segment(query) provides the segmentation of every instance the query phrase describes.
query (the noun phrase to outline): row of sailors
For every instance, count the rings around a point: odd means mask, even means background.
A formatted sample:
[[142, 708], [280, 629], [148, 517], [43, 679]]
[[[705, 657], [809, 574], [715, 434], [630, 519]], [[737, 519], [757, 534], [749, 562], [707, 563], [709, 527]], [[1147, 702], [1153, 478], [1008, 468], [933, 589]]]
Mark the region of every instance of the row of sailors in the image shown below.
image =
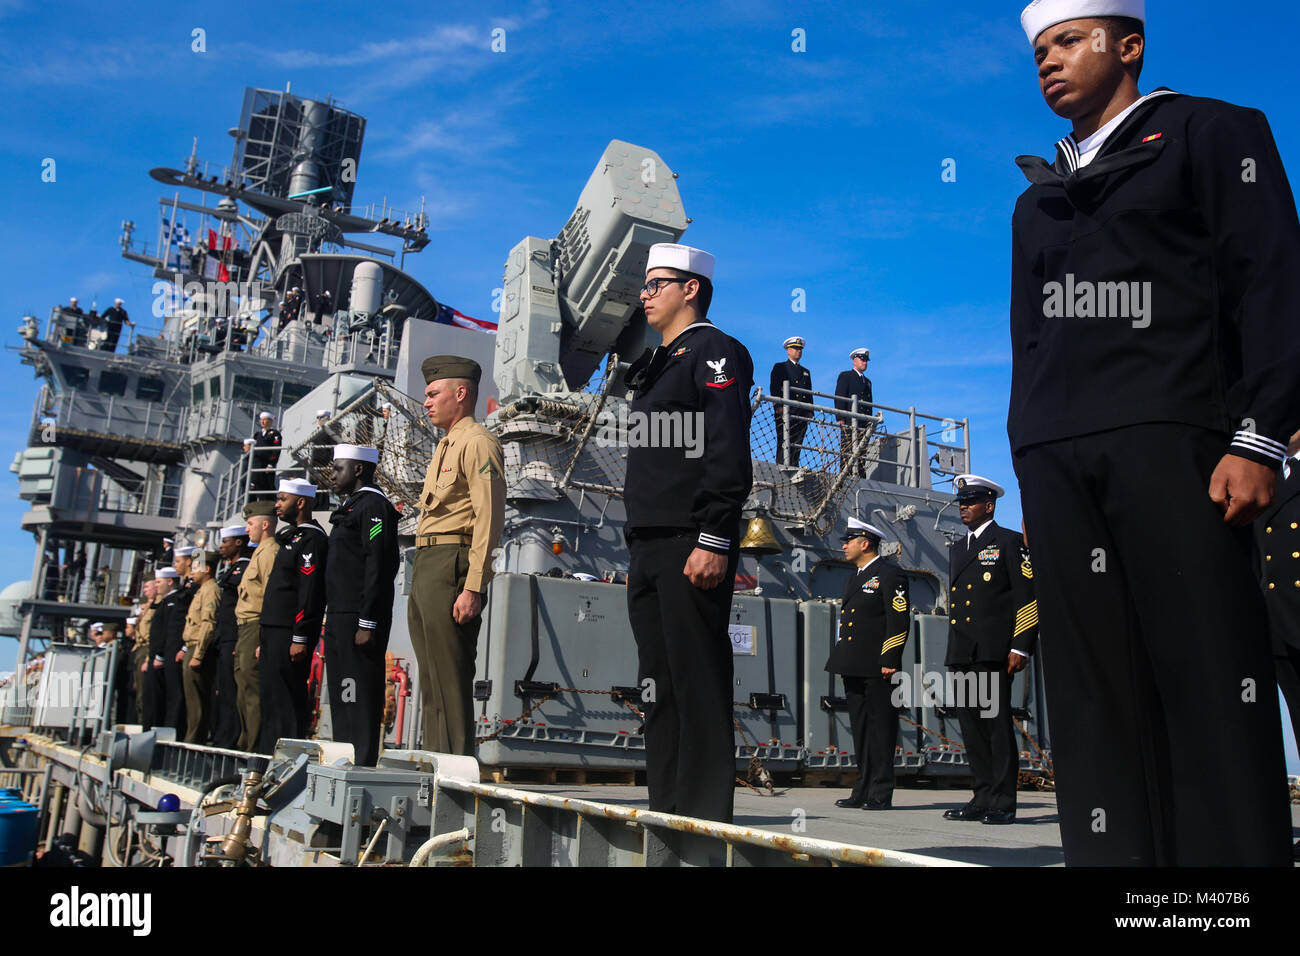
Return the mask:
[[142, 725], [173, 727], [185, 741], [269, 753], [278, 739], [306, 737], [311, 719], [308, 680], [311, 655], [324, 629], [334, 739], [354, 744], [356, 764], [373, 765], [377, 759], [384, 697], [385, 662], [398, 560], [396, 510], [373, 482], [378, 453], [372, 446], [336, 445], [334, 489], [342, 501], [332, 515], [329, 534], [311, 516], [317, 488], [301, 478], [281, 480], [275, 501], [251, 501], [244, 510], [246, 524], [222, 528], [218, 553], [183, 547], [174, 548], [173, 566], [159, 568], [145, 589], [138, 616], [127, 624], [133, 638], [136, 700]]

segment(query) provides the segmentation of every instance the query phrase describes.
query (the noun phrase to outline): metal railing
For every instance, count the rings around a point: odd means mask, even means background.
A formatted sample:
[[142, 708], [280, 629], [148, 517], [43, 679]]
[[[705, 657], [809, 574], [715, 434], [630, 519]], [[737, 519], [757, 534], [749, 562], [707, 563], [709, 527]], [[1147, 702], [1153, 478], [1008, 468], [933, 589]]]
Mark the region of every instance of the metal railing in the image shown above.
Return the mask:
[[34, 406], [31, 432], [38, 435], [52, 424], [55, 429], [55, 444], [60, 429], [81, 433], [89, 433], [111, 438], [128, 438], [176, 445], [182, 441], [188, 410], [187, 406], [171, 403], [142, 401], [74, 389], [58, 393], [48, 385], [43, 385]]

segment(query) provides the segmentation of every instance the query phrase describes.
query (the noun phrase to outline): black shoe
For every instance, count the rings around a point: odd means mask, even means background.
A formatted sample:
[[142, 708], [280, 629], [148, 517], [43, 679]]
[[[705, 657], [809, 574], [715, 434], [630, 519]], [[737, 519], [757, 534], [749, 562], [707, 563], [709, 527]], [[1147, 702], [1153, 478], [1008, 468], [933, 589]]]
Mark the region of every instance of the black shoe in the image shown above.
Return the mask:
[[836, 801], [835, 806], [842, 808], [859, 808], [863, 805], [863, 801], [850, 798], [845, 798]]
[[943, 813], [943, 817], [948, 820], [965, 821], [972, 821], [981, 820], [988, 811], [984, 808], [975, 807], [972, 803], [969, 803], [962, 807], [948, 810]]
[[862, 804], [862, 810], [873, 811], [882, 811], [891, 809], [891, 804], [886, 802], [873, 801], [869, 800]]
[[981, 823], [993, 825], [1002, 825], [1015, 823], [1016, 815], [1015, 810], [991, 809], [987, 809], [984, 813], [981, 819]]

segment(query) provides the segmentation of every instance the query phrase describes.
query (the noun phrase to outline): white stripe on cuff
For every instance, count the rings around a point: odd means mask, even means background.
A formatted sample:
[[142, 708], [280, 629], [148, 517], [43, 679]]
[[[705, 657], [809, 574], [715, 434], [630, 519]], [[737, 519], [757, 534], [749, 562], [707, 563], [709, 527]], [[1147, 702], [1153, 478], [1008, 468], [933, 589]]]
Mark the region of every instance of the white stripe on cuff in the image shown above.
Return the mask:
[[1286, 458], [1286, 446], [1282, 443], [1253, 432], [1239, 431], [1233, 437], [1232, 445], [1263, 454], [1276, 459], [1279, 464]]
[[377, 629], [377, 622], [363, 619], [358, 619], [359, 628], [364, 629]]
[[715, 548], [729, 549], [731, 540], [702, 532], [698, 535], [698, 542], [702, 545]]
[[292, 642], [296, 644], [304, 644], [308, 643], [308, 638], [304, 636], [300, 636], [294, 635], [292, 638]]

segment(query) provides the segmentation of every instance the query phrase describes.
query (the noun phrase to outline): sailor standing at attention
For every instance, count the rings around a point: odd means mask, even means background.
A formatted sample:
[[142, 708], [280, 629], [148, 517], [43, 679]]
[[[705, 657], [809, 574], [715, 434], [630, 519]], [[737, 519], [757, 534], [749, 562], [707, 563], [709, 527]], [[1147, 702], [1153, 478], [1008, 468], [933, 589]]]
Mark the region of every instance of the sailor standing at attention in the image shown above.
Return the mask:
[[186, 709], [186, 743], [207, 744], [210, 728], [212, 687], [216, 673], [216, 654], [215, 650], [217, 614], [221, 596], [214, 575], [218, 560], [217, 553], [199, 551], [193, 556], [190, 579], [195, 583], [195, 592], [187, 611], [183, 636], [184, 653], [182, 674]]
[[267, 501], [252, 501], [243, 509], [249, 541], [254, 550], [238, 586], [238, 598], [235, 609], [237, 636], [234, 652], [234, 672], [240, 728], [236, 749], [247, 752], [255, 751], [260, 740], [261, 714], [259, 663], [261, 636], [261, 615], [267, 583], [280, 547], [275, 535], [277, 521], [274, 503]]
[[493, 551], [498, 545], [504, 525], [505, 485], [501, 447], [497, 439], [473, 418], [481, 375], [480, 364], [468, 358], [444, 355], [427, 358], [421, 366], [426, 382], [424, 408], [433, 427], [445, 430], [427, 471], [421, 496], [408, 613], [409, 633], [418, 666], [423, 720], [423, 748], [441, 753], [473, 755], [475, 742], [472, 694], [477, 643], [485, 590], [492, 576]]
[[304, 738], [310, 726], [310, 705], [307, 684], [311, 656], [320, 638], [326, 602], [325, 588], [328, 542], [325, 532], [311, 515], [317, 488], [304, 479], [283, 479], [279, 484], [276, 503], [277, 514], [284, 525], [275, 535], [279, 546], [266, 584], [262, 607], [258, 668], [260, 688], [260, 753], [272, 753], [279, 738]]
[[753, 483], [749, 435], [753, 364], [746, 347], [705, 319], [712, 296], [713, 255], [688, 246], [665, 243], [650, 247], [641, 301], [648, 322], [664, 343], [632, 364], [625, 380], [634, 394], [630, 412], [655, 435], [662, 416], [694, 416], [702, 447], [645, 447], [641, 442], [628, 449], [624, 495], [629, 561], [627, 594], [629, 618], [638, 649], [638, 678], [649, 697], [645, 729], [649, 809], [726, 822], [732, 820], [735, 777], [732, 646], [727, 629], [739, 551], [740, 515]]
[[250, 562], [248, 530], [245, 525], [233, 525], [221, 529], [219, 550], [222, 562], [215, 579], [220, 593], [217, 617], [216, 649], [218, 656], [212, 724], [213, 746], [229, 749], [237, 746], [240, 734], [235, 654], [238, 643], [238, 627], [236, 613], [242, 577]]
[[[784, 384], [789, 383], [789, 400], [809, 403], [813, 401], [810, 371], [800, 364], [805, 344], [803, 337], [791, 336], [784, 341], [783, 346], [787, 352], [788, 359], [773, 366], [770, 378], [770, 395], [775, 398], [784, 398]], [[773, 404], [774, 420], [777, 432], [776, 463], [782, 466], [798, 467], [802, 442], [810, 420], [806, 411], [793, 409], [780, 404]], [[789, 447], [785, 446], [787, 417], [789, 422]]]
[[385, 494], [373, 485], [378, 456], [377, 448], [340, 443], [334, 447], [335, 474], [332, 488], [343, 500], [331, 517], [328, 575], [326, 579], [327, 616], [324, 637], [333, 739], [353, 744], [355, 766], [374, 766], [377, 762], [385, 692], [385, 655], [391, 628], [395, 580], [399, 559], [397, 535], [398, 514]]
[[[869, 350], [863, 346], [850, 352], [852, 368], [839, 374], [835, 390], [835, 404], [838, 411], [868, 415], [872, 414], [872, 382], [865, 374], [870, 358]], [[854, 447], [866, 432], [866, 423], [846, 415], [837, 415], [840, 431], [841, 471], [850, 471], [859, 476], [864, 475], [861, 458], [851, 465], [851, 454]], [[857, 403], [854, 409], [855, 398]]]
[[965, 539], [950, 546], [949, 632], [945, 664], [959, 679], [952, 684], [960, 699], [945, 701], [946, 706], [956, 711], [973, 778], [973, 797], [965, 806], [945, 811], [945, 819], [1000, 824], [1015, 822], [1019, 756], [1011, 710], [1011, 690], [1014, 674], [1024, 669], [1037, 641], [1037, 611], [1030, 554], [1021, 533], [999, 526], [993, 519], [997, 498], [1005, 493], [1000, 484], [976, 475], [958, 475], [954, 482], [961, 520], [968, 530]]
[[851, 516], [842, 546], [846, 559], [856, 567], [842, 598], [839, 631], [825, 670], [841, 675], [844, 684], [859, 776], [849, 797], [836, 801], [836, 806], [877, 811], [891, 809], [895, 778], [894, 763], [898, 732], [898, 710], [894, 704], [892, 675], [901, 668], [904, 648], [910, 627], [907, 577], [897, 565], [879, 555], [882, 530]]
[[1074, 123], [1052, 163], [1025, 155], [1016, 160], [1031, 183], [1014, 209], [1010, 319], [1013, 363], [1008, 429], [1035, 568], [1063, 849], [1067, 865], [1291, 865], [1290, 825], [1280, 722], [1263, 600], [1251, 569], [1249, 524], [1270, 504], [1288, 436], [1300, 425], [1300, 229], [1293, 197], [1267, 121], [1259, 111], [1161, 89], [1142, 97], [1137, 86], [1145, 49], [1143, 0], [1036, 0], [1021, 13], [1043, 96], [1054, 113]]

